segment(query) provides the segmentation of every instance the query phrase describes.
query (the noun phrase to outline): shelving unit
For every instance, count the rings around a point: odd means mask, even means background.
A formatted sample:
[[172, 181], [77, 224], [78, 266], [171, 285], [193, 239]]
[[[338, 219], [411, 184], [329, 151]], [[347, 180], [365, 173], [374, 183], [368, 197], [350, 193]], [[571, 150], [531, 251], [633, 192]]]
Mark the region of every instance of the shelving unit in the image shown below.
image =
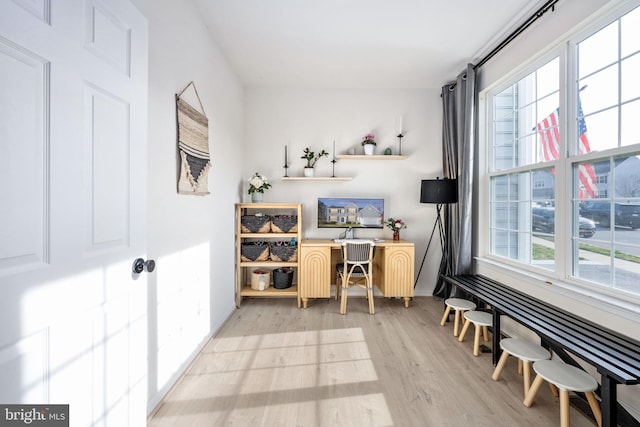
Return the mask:
[[337, 155], [336, 158], [343, 160], [404, 160], [409, 157], [405, 155]]
[[[300, 250], [299, 245], [302, 238], [302, 204], [274, 203], [240, 203], [236, 205], [236, 276], [236, 307], [240, 307], [243, 297], [295, 297], [300, 308], [300, 298], [297, 284], [295, 280], [293, 285], [286, 289], [277, 289], [271, 285], [266, 289], [262, 291], [252, 289], [250, 285], [251, 275], [254, 269], [262, 267], [272, 270], [281, 267], [289, 267], [294, 268], [294, 278], [299, 270]], [[242, 243], [259, 240], [270, 242], [281, 240], [289, 241], [295, 237], [298, 246], [297, 261], [293, 262], [259, 261], [248, 262], [242, 261], [241, 254]], [[268, 215], [295, 215], [297, 219], [297, 231], [290, 233], [274, 233], [270, 232], [260, 233], [248, 233], [242, 232], [241, 221], [243, 215], [251, 215], [259, 212]]]

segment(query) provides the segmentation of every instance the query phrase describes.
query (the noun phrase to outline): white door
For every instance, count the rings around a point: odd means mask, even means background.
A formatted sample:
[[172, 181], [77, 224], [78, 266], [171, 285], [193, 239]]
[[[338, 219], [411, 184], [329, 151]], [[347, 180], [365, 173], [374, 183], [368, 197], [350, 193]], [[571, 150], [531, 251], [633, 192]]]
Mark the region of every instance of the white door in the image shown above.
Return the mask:
[[141, 426], [145, 424], [147, 393], [147, 274], [132, 273], [133, 259], [146, 256], [147, 22], [129, 0], [1, 0], [0, 5], [0, 403], [45, 404], [69, 404], [71, 426]]

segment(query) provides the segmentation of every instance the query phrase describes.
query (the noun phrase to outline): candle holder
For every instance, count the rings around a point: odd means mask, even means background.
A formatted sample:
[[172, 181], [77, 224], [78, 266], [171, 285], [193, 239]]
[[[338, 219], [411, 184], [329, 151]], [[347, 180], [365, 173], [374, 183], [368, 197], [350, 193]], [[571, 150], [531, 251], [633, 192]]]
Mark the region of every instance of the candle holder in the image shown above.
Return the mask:
[[332, 164], [332, 177], [335, 178], [335, 163], [337, 162], [336, 155], [336, 144], [334, 139], [333, 144], [333, 154], [331, 162]]
[[405, 136], [401, 133], [400, 132], [397, 136], [397, 137], [399, 140], [399, 155], [402, 155], [402, 138]]
[[284, 166], [285, 172], [284, 177], [288, 177], [288, 170], [289, 166], [288, 165], [287, 151], [287, 147], [285, 144], [285, 159]]

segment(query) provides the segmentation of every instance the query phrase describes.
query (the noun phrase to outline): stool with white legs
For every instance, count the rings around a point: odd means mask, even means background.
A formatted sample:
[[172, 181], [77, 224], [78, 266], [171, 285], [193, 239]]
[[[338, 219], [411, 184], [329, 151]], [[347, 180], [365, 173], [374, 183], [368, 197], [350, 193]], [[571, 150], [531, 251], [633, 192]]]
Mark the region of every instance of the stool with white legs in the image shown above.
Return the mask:
[[465, 322], [459, 337], [458, 340], [462, 342], [467, 331], [472, 322], [475, 326], [473, 353], [474, 357], [479, 355], [480, 339], [481, 331], [485, 342], [489, 340], [488, 331], [488, 327], [492, 325], [493, 318], [492, 314], [484, 311], [469, 311], [464, 314]]
[[497, 382], [510, 354], [518, 359], [518, 372], [523, 374], [524, 380], [524, 396], [529, 391], [531, 383], [531, 364], [537, 361], [549, 359], [552, 356], [548, 350], [541, 346], [526, 340], [513, 338], [505, 338], [500, 341], [500, 346], [502, 350], [502, 354], [492, 376], [493, 380]]
[[448, 318], [451, 309], [455, 309], [454, 332], [454, 336], [459, 336], [460, 321], [461, 321], [463, 312], [473, 310], [476, 308], [476, 304], [470, 301], [464, 299], [458, 298], [450, 298], [445, 300], [446, 308], [440, 324], [444, 326]]
[[602, 423], [602, 417], [600, 408], [593, 392], [597, 389], [598, 385], [597, 381], [589, 374], [579, 368], [554, 360], [542, 360], [534, 363], [533, 368], [537, 375], [532, 385], [523, 402], [525, 406], [530, 407], [540, 387], [545, 380], [559, 389], [560, 393], [560, 409], [561, 427], [570, 427], [569, 404], [569, 392], [584, 392], [595, 417], [597, 424], [601, 427]]

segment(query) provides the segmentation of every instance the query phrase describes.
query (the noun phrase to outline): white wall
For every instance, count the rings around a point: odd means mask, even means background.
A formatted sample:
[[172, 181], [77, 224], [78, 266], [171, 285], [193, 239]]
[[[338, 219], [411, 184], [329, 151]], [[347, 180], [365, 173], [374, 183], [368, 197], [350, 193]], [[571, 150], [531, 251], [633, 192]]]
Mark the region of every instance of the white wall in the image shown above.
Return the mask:
[[[216, 46], [190, 3], [165, 0], [133, 0], [149, 21], [149, 157], [139, 161], [147, 161], [149, 174], [148, 257], [157, 260], [157, 270], [149, 278], [149, 411], [153, 408], [179, 376], [213, 331], [217, 330], [234, 309], [234, 203], [239, 201], [239, 183], [243, 178], [243, 88]], [[176, 129], [175, 94], [182, 90], [190, 81], [194, 81], [209, 121], [209, 140], [212, 166], [209, 175], [209, 195], [203, 197], [178, 195], [176, 189], [178, 162], [176, 143]], [[193, 92], [186, 92], [185, 96], [194, 107], [198, 105]]]
[[[416, 275], [435, 219], [435, 206], [419, 204], [421, 180], [442, 176], [441, 143], [441, 101], [439, 89], [425, 90], [282, 89], [248, 88], [245, 95], [246, 133], [246, 155], [242, 167], [245, 178], [243, 185], [243, 200], [249, 201], [247, 178], [257, 171], [267, 176], [273, 187], [265, 193], [265, 202], [303, 202], [303, 237], [308, 238], [334, 238], [340, 233], [335, 230], [318, 229], [316, 225], [317, 197], [384, 197], [386, 217], [402, 218], [407, 224], [400, 237], [416, 243]], [[357, 147], [358, 154], [362, 154], [360, 143], [366, 133], [373, 131], [377, 140], [376, 154], [381, 154], [389, 146], [397, 155], [399, 122], [400, 115], [403, 120], [404, 135], [401, 152], [409, 158], [401, 161], [371, 161], [339, 160], [335, 167], [335, 176], [352, 176], [352, 181], [316, 182], [285, 181], [279, 180], [284, 174], [284, 147], [288, 144], [289, 176], [302, 176], [305, 160], [300, 158], [306, 146], [316, 153], [324, 149], [333, 154], [333, 140], [338, 154], [345, 154], [350, 147]], [[440, 253], [438, 243], [434, 241], [415, 293], [422, 295], [432, 295]], [[380, 237], [391, 240], [391, 229], [378, 230], [356, 230], [356, 237]], [[330, 157], [320, 159], [316, 167], [316, 176], [332, 176], [332, 166]]]

